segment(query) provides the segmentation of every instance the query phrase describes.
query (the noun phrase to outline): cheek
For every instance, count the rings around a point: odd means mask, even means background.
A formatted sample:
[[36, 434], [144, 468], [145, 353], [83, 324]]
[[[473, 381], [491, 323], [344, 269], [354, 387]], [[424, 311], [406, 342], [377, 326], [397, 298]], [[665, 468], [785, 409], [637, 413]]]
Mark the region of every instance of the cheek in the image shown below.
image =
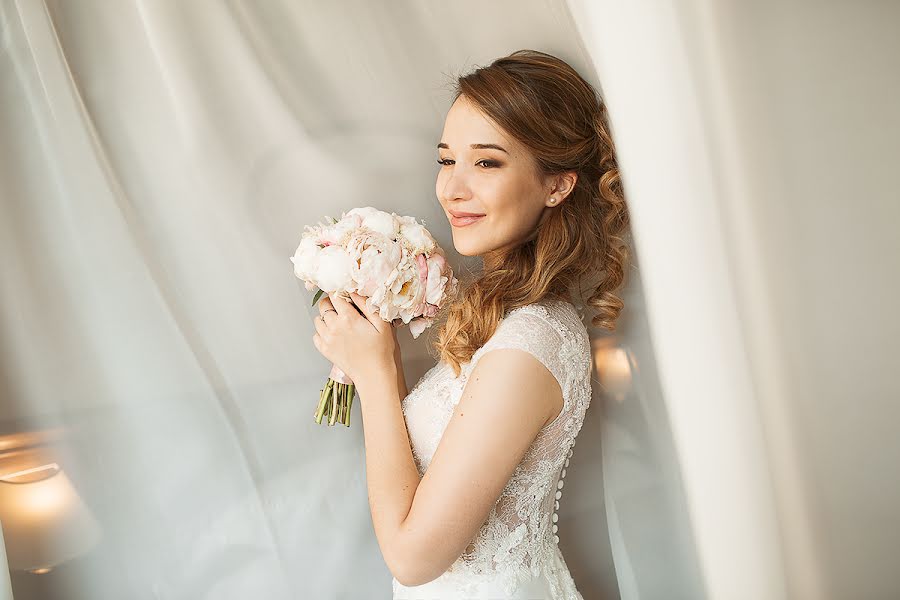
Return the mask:
[[523, 191], [515, 180], [502, 180], [498, 180], [487, 184], [483, 190], [485, 212], [489, 212], [506, 221], [515, 222], [524, 205]]
[[494, 197], [493, 208], [503, 224], [502, 229], [512, 235], [522, 235], [534, 226], [543, 208], [540, 198], [540, 192], [531, 183], [514, 180], [505, 183], [502, 187], [497, 189]]

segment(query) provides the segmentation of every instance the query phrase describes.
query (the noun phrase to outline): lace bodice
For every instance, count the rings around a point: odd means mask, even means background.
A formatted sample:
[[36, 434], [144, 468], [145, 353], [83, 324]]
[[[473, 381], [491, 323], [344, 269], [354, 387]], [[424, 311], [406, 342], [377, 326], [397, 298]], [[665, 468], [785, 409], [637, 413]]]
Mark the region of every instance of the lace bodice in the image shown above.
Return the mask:
[[444, 431], [461, 397], [467, 378], [481, 357], [491, 349], [514, 348], [525, 350], [537, 358], [556, 378], [563, 392], [563, 406], [557, 417], [543, 427], [513, 474], [480, 530], [464, 552], [439, 579], [459, 590], [461, 598], [484, 580], [501, 581], [507, 594], [513, 594], [521, 580], [543, 574], [547, 577], [553, 598], [569, 600], [581, 598], [558, 549], [557, 518], [565, 475], [576, 437], [581, 428], [591, 395], [590, 374], [591, 366], [589, 337], [581, 316], [574, 305], [565, 301], [548, 300], [511, 310], [501, 321], [494, 335], [463, 365], [460, 376], [456, 378], [449, 365], [441, 361], [424, 374], [401, 403], [417, 468], [421, 477], [428, 468]]

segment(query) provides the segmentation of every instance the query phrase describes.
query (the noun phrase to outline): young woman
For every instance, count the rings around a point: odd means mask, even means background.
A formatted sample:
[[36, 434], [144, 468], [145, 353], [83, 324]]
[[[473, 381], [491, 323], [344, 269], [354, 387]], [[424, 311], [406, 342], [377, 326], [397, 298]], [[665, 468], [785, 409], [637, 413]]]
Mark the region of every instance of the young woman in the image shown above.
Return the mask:
[[628, 219], [605, 108], [592, 87], [565, 62], [541, 52], [522, 49], [458, 79], [455, 99], [446, 117], [438, 153], [437, 198], [450, 221], [455, 249], [465, 256], [483, 256], [484, 268], [448, 305], [436, 346], [440, 359], [407, 394], [393, 327], [371, 312], [360, 296], [350, 298], [361, 312], [343, 298], [322, 299], [314, 339], [317, 349], [351, 376], [359, 392], [366, 450], [369, 502], [378, 543], [392, 575], [394, 599], [581, 599], [558, 546], [557, 520], [566, 468], [591, 398], [591, 359], [588, 332], [570, 294], [587, 277], [597, 275], [586, 303], [598, 311], [591, 324], [612, 329], [623, 305], [615, 292], [622, 284], [628, 253], [623, 237]]

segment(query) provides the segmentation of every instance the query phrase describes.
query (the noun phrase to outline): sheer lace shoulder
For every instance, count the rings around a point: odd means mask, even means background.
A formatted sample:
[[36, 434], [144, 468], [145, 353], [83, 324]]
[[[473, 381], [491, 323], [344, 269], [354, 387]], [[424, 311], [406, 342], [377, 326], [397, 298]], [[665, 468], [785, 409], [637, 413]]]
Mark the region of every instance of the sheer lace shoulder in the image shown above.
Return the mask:
[[[511, 310], [501, 321], [492, 337], [462, 367], [458, 378], [448, 364], [440, 361], [421, 378], [402, 402], [414, 458], [421, 476], [427, 470], [442, 435], [461, 397], [468, 377], [481, 357], [492, 349], [517, 348], [534, 355], [556, 378], [563, 392], [563, 408], [555, 419], [544, 426], [516, 469], [478, 533], [463, 553], [436, 582], [465, 594], [474, 594], [481, 584], [501, 582], [506, 594], [514, 594], [522, 582], [539, 578], [545, 580], [553, 598], [580, 599], [557, 544], [557, 518], [564, 479], [576, 437], [581, 428], [591, 397], [590, 374], [591, 367], [589, 338], [579, 310], [566, 301], [547, 301]], [[395, 592], [403, 587], [394, 581]]]
[[540, 305], [530, 305], [513, 310], [502, 320], [494, 334], [487, 343], [476, 351], [472, 358], [465, 366], [464, 375], [470, 375], [480, 358], [492, 350], [510, 348], [526, 351], [536, 358], [551, 372], [558, 382], [561, 390], [565, 389], [567, 379], [565, 357], [560, 351], [563, 347], [566, 341], [559, 323], [554, 323], [548, 309]]

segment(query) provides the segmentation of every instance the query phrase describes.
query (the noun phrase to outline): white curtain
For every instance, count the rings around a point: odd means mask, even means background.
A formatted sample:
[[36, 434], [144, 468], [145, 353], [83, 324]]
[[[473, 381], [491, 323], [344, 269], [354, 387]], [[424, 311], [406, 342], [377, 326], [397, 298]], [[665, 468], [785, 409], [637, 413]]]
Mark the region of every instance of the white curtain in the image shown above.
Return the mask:
[[[390, 598], [390, 574], [381, 558], [368, 513], [360, 417], [348, 429], [315, 425], [311, 414], [330, 365], [312, 347], [311, 296], [293, 276], [289, 260], [304, 225], [362, 204], [419, 217], [452, 254], [450, 231], [434, 196], [435, 152], [455, 75], [522, 47], [549, 51], [574, 65], [607, 98], [633, 217], [637, 263], [630, 274], [621, 328], [613, 337], [591, 330], [597, 349], [622, 348], [632, 379], [616, 395], [599, 382], [572, 460], [560, 522], [560, 544], [585, 599], [887, 598], [900, 589], [897, 572], [882, 558], [900, 551], [892, 508], [900, 498], [893, 467], [897, 388], [886, 367], [898, 364], [896, 317], [888, 313], [900, 294], [884, 259], [898, 255], [896, 184], [882, 167], [897, 160], [897, 118], [888, 101], [900, 88], [890, 57], [898, 56], [895, 3], [833, 4], [811, 21], [805, 7], [763, 3], [555, 1], [392, 2], [0, 0], [0, 261], [0, 451], [29, 431], [53, 440], [54, 455], [97, 524], [99, 541], [46, 574], [11, 570], [15, 599]], [[409, 385], [433, 364], [426, 343], [401, 332]], [[834, 89], [832, 78], [851, 74], [852, 85]], [[452, 255], [459, 270], [479, 264]], [[861, 393], [868, 409], [852, 411]], [[844, 304], [848, 293], [867, 308]]]
[[[142, 2], [2, 0], [0, 191], [2, 195], [2, 433], [51, 432], [55, 457], [99, 527], [99, 542], [45, 574], [11, 570], [16, 599], [388, 598], [391, 580], [373, 533], [367, 501], [360, 417], [347, 429], [316, 426], [311, 415], [330, 366], [312, 346], [311, 296], [293, 276], [290, 260], [303, 226], [363, 204], [422, 218], [452, 253], [450, 231], [434, 195], [435, 149], [449, 104], [452, 76], [524, 46], [556, 51], [593, 77], [565, 3], [279, 2]], [[616, 597], [617, 583], [605, 521], [600, 442], [601, 397], [580, 440], [560, 524], [561, 542], [586, 597]], [[410, 385], [432, 365], [424, 336], [414, 342], [405, 330], [400, 337]], [[457, 269], [476, 267], [455, 256]], [[514, 28], [505, 25], [512, 11], [518, 15]]]
[[[616, 128], [619, 155], [630, 200], [649, 323], [704, 589], [710, 599], [884, 599], [900, 597], [900, 572], [890, 558], [900, 553], [900, 478], [897, 473], [900, 384], [895, 374], [900, 361], [900, 191], [895, 172], [900, 159], [900, 117], [895, 100], [900, 92], [900, 5], [896, 2], [812, 2], [692, 0], [676, 3], [573, 0], [569, 3], [582, 38], [594, 58]], [[623, 597], [666, 597], [640, 593], [648, 572], [636, 572], [631, 589], [620, 556], [636, 556], [613, 547]]]

